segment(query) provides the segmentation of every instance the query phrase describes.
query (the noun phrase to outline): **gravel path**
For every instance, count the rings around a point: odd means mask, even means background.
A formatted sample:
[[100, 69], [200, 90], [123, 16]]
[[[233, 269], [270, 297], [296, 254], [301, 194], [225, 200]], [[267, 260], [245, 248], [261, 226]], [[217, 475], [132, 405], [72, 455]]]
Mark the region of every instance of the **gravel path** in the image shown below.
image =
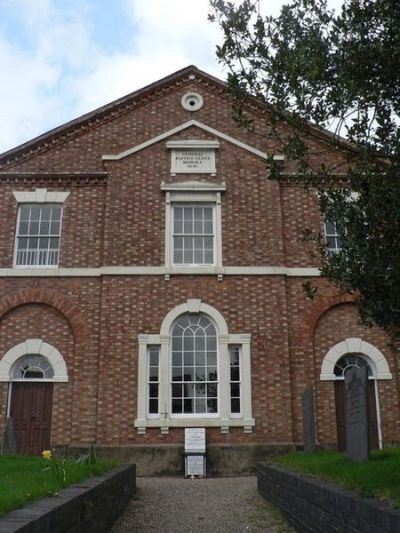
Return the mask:
[[124, 513], [115, 524], [110, 533], [153, 533], [157, 532], [168, 533], [239, 533], [243, 532], [250, 533], [264, 532], [269, 533], [288, 533], [293, 531], [275, 509], [258, 494], [256, 486], [256, 477], [210, 478], [193, 480], [174, 477], [150, 478], [142, 477], [137, 479], [138, 492]]

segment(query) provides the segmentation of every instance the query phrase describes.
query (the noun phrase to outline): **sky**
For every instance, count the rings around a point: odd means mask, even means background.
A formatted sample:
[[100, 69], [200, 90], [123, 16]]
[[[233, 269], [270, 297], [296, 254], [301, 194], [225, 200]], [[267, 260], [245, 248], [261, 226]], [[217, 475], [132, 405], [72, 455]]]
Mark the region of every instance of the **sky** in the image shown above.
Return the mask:
[[[208, 22], [209, 0], [0, 0], [0, 70], [2, 78], [0, 85], [0, 154], [70, 120], [110, 102], [189, 65], [192, 64], [224, 80], [225, 76], [215, 56], [215, 46], [223, 40], [218, 25]], [[277, 16], [285, 0], [260, 0], [261, 12]], [[328, 0], [333, 8], [339, 6], [343, 0]]]

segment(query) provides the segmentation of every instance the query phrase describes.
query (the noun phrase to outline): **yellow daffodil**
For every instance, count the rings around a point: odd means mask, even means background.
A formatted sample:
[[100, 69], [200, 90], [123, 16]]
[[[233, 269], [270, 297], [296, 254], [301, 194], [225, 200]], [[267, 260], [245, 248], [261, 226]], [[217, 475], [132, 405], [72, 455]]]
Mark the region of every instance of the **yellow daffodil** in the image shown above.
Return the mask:
[[51, 460], [52, 458], [52, 454], [51, 450], [44, 450], [42, 453], [43, 458], [46, 460]]

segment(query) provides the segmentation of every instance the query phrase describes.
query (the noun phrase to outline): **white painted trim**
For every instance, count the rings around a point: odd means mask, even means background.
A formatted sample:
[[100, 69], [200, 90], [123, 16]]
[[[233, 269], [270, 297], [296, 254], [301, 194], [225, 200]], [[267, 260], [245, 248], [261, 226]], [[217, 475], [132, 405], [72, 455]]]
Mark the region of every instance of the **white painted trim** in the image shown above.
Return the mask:
[[213, 307], [198, 300], [189, 300], [184, 303], [177, 306], [167, 314], [162, 323], [160, 331], [160, 335], [169, 336], [173, 324], [178, 317], [183, 314], [192, 312], [203, 313], [209, 316], [214, 322], [217, 328], [219, 335], [228, 335], [228, 329], [226, 321], [220, 312]]
[[193, 119], [182, 124], [131, 148], [115, 155], [103, 155], [102, 160], [109, 160], [113, 161], [122, 159], [148, 147], [186, 129], [193, 126], [197, 127], [228, 142], [253, 154], [263, 159], [268, 159], [268, 154], [257, 149], [222, 132]]
[[327, 352], [322, 363], [320, 378], [321, 381], [328, 381], [335, 380], [334, 368], [338, 360], [344, 355], [352, 353], [358, 353], [364, 355], [371, 367], [374, 377], [378, 380], [385, 380], [392, 379], [392, 375], [390, 372], [389, 366], [385, 357], [379, 349], [360, 338], [347, 338], [334, 346]]
[[45, 381], [60, 382], [69, 382], [67, 368], [64, 359], [59, 351], [53, 346], [45, 342], [39, 338], [32, 338], [34, 339], [29, 339], [11, 348], [3, 357], [0, 362], [0, 382], [9, 382], [11, 369], [14, 363], [22, 356], [30, 354], [36, 354], [44, 356], [52, 366], [54, 371], [53, 379]]
[[[38, 266], [27, 268], [23, 267], [5, 268], [0, 269], [0, 278], [9, 277], [96, 277], [110, 275], [136, 276], [147, 275], [170, 275], [174, 274], [203, 275], [255, 275], [301, 277], [320, 277], [321, 275], [319, 268], [296, 268], [277, 266], [227, 266], [223, 267], [197, 266], [176, 266], [172, 267], [166, 266], [105, 266], [97, 268], [51, 268]], [[168, 218], [166, 216], [166, 226], [168, 222]]]
[[218, 149], [220, 146], [220, 142], [213, 140], [191, 139], [184, 139], [186, 140], [167, 141], [166, 145], [168, 149]]
[[42, 189], [36, 189], [33, 191], [13, 191], [13, 195], [18, 203], [64, 203], [70, 194], [70, 192], [60, 191], [49, 191], [44, 188]]
[[228, 419], [218, 418], [200, 418], [189, 418], [164, 420], [164, 418], [158, 419], [136, 419], [134, 423], [135, 427], [139, 428], [154, 427], [152, 428], [171, 427], [245, 427], [255, 427], [255, 419], [253, 418], [248, 419], [240, 418], [232, 418]]
[[182, 191], [194, 192], [198, 191], [205, 192], [203, 191], [210, 192], [215, 191], [217, 192], [226, 191], [226, 183], [224, 182], [220, 183], [202, 182], [191, 180], [190, 181], [178, 182], [167, 183], [162, 181], [160, 187], [162, 191]]

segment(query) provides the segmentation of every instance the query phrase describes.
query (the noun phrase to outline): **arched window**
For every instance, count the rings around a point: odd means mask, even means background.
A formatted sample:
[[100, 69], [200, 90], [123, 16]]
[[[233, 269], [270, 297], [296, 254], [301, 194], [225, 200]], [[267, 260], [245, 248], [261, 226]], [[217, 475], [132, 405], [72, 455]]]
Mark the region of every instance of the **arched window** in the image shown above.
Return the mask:
[[370, 365], [368, 363], [360, 354], [356, 354], [348, 354], [339, 359], [336, 364], [334, 368], [334, 372], [337, 379], [344, 379], [346, 373], [349, 369], [353, 367], [360, 368], [366, 366], [367, 368], [369, 378], [373, 378], [373, 372]]
[[218, 377], [217, 354], [217, 336], [215, 327], [207, 317], [201, 314], [184, 314], [177, 320], [172, 329], [171, 350], [171, 414], [195, 414], [218, 413]]
[[12, 381], [21, 379], [26, 380], [51, 379], [54, 377], [54, 372], [53, 368], [47, 359], [43, 355], [29, 354], [18, 359], [11, 368], [11, 376]]
[[229, 334], [227, 325], [222, 315], [214, 308], [197, 300], [189, 300], [170, 311], [162, 322], [160, 334], [147, 334], [139, 335], [138, 415], [135, 424], [139, 433], [143, 434], [147, 427], [159, 427], [162, 433], [167, 433], [169, 427], [220, 427], [222, 432], [227, 433], [232, 426], [243, 427], [245, 432], [251, 432], [255, 423], [252, 417], [251, 392], [250, 334]]

